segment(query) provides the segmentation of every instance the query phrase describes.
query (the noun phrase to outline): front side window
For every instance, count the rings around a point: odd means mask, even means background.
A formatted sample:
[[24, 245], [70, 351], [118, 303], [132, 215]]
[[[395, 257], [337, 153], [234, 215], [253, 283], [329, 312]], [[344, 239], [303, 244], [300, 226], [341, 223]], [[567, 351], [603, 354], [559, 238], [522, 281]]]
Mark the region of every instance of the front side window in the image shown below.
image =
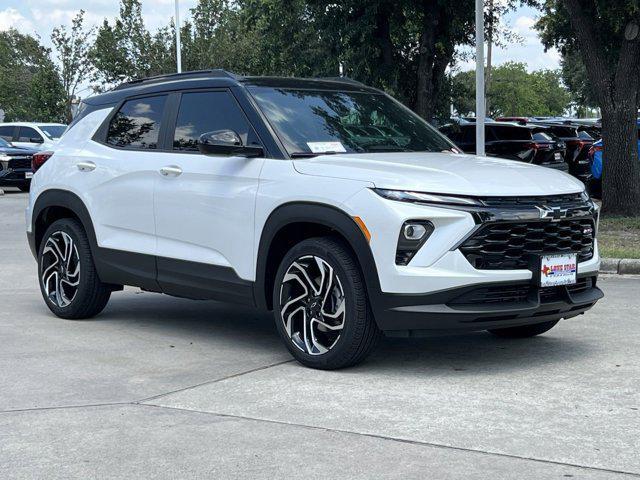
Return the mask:
[[110, 122], [107, 137], [107, 143], [121, 148], [140, 149], [157, 149], [161, 121], [166, 100], [166, 96], [156, 96], [144, 98], [134, 99], [126, 101]]
[[18, 142], [29, 142], [33, 139], [39, 141], [43, 141], [42, 136], [34, 129], [30, 127], [19, 127], [18, 136]]
[[207, 92], [192, 92], [182, 94], [174, 133], [173, 148], [177, 150], [197, 151], [199, 139], [202, 134], [222, 130], [233, 130], [239, 135], [244, 145], [259, 145], [258, 139], [245, 115], [230, 92], [224, 91], [211, 91]]
[[386, 95], [380, 93], [300, 89], [251, 86], [250, 91], [291, 156], [310, 156], [325, 153], [356, 153], [418, 151], [438, 152], [451, 150], [454, 146], [441, 134], [419, 117]]

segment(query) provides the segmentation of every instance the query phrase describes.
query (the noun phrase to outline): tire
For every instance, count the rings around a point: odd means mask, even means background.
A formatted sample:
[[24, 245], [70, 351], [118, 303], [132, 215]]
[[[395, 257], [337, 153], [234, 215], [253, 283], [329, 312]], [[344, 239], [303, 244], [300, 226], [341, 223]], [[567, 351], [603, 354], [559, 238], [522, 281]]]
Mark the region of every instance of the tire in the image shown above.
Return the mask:
[[551, 321], [537, 324], [524, 326], [487, 330], [491, 333], [502, 338], [528, 338], [542, 334], [548, 331], [556, 325], [560, 321], [558, 320]]
[[[68, 319], [87, 319], [99, 314], [105, 307], [110, 297], [111, 288], [100, 281], [95, 268], [88, 239], [83, 227], [77, 220], [68, 218], [56, 221], [47, 228], [40, 246], [38, 254], [38, 275], [41, 292], [48, 307], [58, 317]], [[56, 262], [56, 258], [62, 260]]]
[[[298, 362], [310, 368], [330, 370], [352, 366], [364, 360], [373, 349], [382, 334], [376, 324], [370, 307], [362, 274], [356, 259], [340, 240], [329, 237], [317, 237], [305, 240], [294, 246], [284, 257], [276, 274], [273, 296], [274, 315], [278, 331], [289, 351]], [[306, 278], [302, 270], [307, 273]]]
[[30, 184], [24, 184], [26, 185], [22, 185], [18, 186], [19, 190], [22, 192], [29, 192], [30, 190]]

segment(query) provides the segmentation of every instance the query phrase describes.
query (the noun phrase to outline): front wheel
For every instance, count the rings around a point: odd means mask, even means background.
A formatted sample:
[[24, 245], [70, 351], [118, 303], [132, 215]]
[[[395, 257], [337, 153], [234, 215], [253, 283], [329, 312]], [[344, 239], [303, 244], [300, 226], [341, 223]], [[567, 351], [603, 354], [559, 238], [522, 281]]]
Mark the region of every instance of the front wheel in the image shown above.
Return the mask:
[[371, 312], [362, 275], [354, 255], [338, 240], [328, 237], [319, 237], [305, 240], [294, 246], [284, 257], [276, 275], [273, 297], [274, 312], [277, 328], [289, 351], [303, 365], [314, 368], [330, 370], [352, 366], [362, 361], [371, 352], [381, 335]]
[[67, 319], [83, 319], [93, 317], [102, 311], [110, 298], [111, 289], [99, 279], [95, 268], [87, 236], [82, 226], [76, 219], [62, 219], [51, 224], [45, 233], [39, 251], [38, 260], [40, 288], [46, 304], [53, 313], [59, 317]]
[[537, 324], [524, 326], [487, 330], [491, 333], [497, 336], [505, 338], [528, 338], [542, 334], [548, 331], [556, 325], [560, 321], [558, 320], [551, 321]]

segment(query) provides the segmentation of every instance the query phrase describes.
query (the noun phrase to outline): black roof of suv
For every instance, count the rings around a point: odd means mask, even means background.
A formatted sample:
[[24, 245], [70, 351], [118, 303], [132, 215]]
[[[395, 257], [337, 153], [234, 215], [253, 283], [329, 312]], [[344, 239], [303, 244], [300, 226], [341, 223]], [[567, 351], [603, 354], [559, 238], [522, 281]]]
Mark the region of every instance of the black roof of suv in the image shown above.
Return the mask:
[[212, 69], [162, 75], [129, 81], [119, 85], [110, 91], [87, 98], [82, 102], [92, 106], [116, 104], [126, 97], [189, 89], [208, 88], [240, 87], [247, 85], [289, 88], [301, 88], [335, 90], [342, 90], [379, 93], [380, 91], [351, 79], [342, 77], [320, 78], [268, 77], [242, 76], [220, 69]]

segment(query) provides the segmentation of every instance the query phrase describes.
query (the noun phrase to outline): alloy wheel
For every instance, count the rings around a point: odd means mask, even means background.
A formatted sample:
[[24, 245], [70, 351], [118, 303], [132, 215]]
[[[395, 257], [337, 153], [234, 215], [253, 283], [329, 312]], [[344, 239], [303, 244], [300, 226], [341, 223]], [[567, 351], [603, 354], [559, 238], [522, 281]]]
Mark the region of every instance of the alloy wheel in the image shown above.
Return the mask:
[[62, 308], [68, 306], [74, 299], [77, 293], [80, 280], [80, 261], [77, 248], [70, 235], [62, 231], [56, 231], [50, 235], [46, 241], [42, 252], [40, 270], [40, 277], [46, 297], [55, 305]]
[[280, 289], [280, 309], [281, 317], [286, 333], [296, 347], [309, 355], [321, 355], [327, 352], [337, 343], [344, 326], [346, 313], [345, 308], [345, 297], [342, 285], [332, 266], [326, 261], [318, 256], [306, 255], [295, 260], [288, 268], [283, 278]]

